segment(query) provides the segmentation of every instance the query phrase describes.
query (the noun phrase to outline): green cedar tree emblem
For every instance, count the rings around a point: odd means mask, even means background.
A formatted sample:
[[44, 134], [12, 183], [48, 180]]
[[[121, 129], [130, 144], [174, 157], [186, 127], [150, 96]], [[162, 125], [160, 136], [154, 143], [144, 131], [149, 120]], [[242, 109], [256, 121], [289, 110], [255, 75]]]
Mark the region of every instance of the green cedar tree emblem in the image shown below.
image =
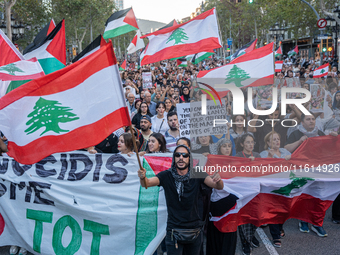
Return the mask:
[[176, 45], [180, 43], [185, 43], [181, 40], [188, 40], [189, 38], [186, 33], [185, 33], [183, 28], [179, 28], [175, 30], [174, 31], [169, 38], [166, 43], [166, 44], [173, 40], [175, 40], [174, 46], [175, 45]]
[[11, 64], [9, 64], [5, 66], [0, 67], [0, 71], [5, 71], [9, 73], [11, 75], [15, 75], [15, 72], [24, 72], [13, 63]]
[[241, 87], [242, 86], [241, 82], [250, 78], [249, 74], [242, 69], [234, 65], [227, 75], [225, 82], [225, 84], [234, 83], [237, 87]]
[[305, 177], [296, 177], [296, 176], [292, 171], [290, 174], [290, 178], [292, 181], [291, 183], [285, 186], [280, 188], [277, 190], [272, 191], [272, 193], [275, 193], [287, 196], [289, 196], [293, 189], [298, 189], [302, 187], [306, 184], [307, 184], [308, 180], [313, 181], [316, 179]]
[[325, 71], [323, 68], [320, 73], [323, 74]]
[[44, 99], [40, 97], [33, 108], [34, 110], [27, 117], [32, 119], [26, 122], [26, 125], [32, 125], [25, 130], [27, 135], [32, 133], [36, 131], [41, 128], [45, 127], [45, 131], [40, 134], [40, 136], [49, 131], [52, 131], [59, 134], [61, 132], [67, 132], [70, 130], [64, 130], [59, 127], [59, 123], [64, 123], [73, 121], [79, 119], [76, 114], [72, 113], [72, 109], [70, 107], [58, 106], [62, 104], [57, 101], [49, 100]]

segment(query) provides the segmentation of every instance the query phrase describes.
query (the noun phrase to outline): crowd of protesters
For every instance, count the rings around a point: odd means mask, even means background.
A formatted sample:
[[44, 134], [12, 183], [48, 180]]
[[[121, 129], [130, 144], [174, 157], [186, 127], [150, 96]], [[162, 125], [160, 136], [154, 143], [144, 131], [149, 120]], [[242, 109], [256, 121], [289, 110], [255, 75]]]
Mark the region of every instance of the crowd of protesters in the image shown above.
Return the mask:
[[[300, 57], [296, 56], [292, 58], [284, 58], [282, 72], [275, 73], [274, 84], [277, 88], [288, 87], [302, 87], [310, 90], [312, 85], [317, 84], [324, 91], [326, 100], [320, 110], [309, 115], [304, 115], [295, 105], [288, 105], [287, 116], [281, 116], [279, 107], [271, 114], [267, 116], [256, 116], [246, 109], [243, 115], [232, 115], [232, 97], [230, 93], [225, 97], [227, 110], [227, 119], [237, 123], [246, 123], [229, 126], [228, 134], [202, 136], [191, 140], [180, 136], [177, 108], [178, 104], [191, 102], [200, 100], [202, 93], [197, 84], [196, 78], [199, 71], [208, 70], [223, 65], [223, 60], [208, 59], [196, 65], [190, 64], [186, 67], [178, 67], [175, 61], [164, 61], [153, 65], [130, 69], [127, 63], [127, 70], [120, 72], [128, 109], [139, 153], [142, 157], [145, 153], [160, 153], [173, 152], [177, 145], [182, 143], [189, 147], [193, 153], [199, 153], [204, 155], [213, 154], [249, 158], [253, 160], [257, 158], [283, 158], [289, 160], [293, 152], [308, 138], [317, 136], [330, 135], [336, 137], [340, 129], [340, 73], [337, 69], [336, 59], [327, 59], [323, 61], [319, 59]], [[130, 156], [135, 153], [129, 127], [118, 129], [98, 145], [84, 149], [91, 153], [117, 153], [126, 154]], [[206, 254], [235, 254], [237, 233], [221, 233], [212, 225], [208, 226], [214, 238], [207, 237], [207, 245]], [[252, 223], [239, 226], [238, 230], [244, 254], [250, 254], [253, 247], [259, 247], [259, 242], [254, 236], [256, 228]], [[283, 225], [269, 224], [270, 230], [275, 248], [281, 247], [281, 238], [285, 235]], [[313, 71], [325, 62], [329, 62], [329, 72], [327, 77], [313, 78]], [[293, 119], [299, 124], [295, 127], [283, 127], [279, 121], [274, 121], [274, 129], [271, 122], [264, 119], [283, 119], [286, 118]], [[340, 202], [339, 196], [334, 203], [332, 212], [333, 222], [340, 224]], [[142, 72], [151, 72], [153, 86], [149, 88], [143, 88]], [[312, 226], [311, 228], [318, 236], [323, 237], [328, 235], [322, 227]], [[301, 221], [299, 225], [300, 232], [309, 232], [308, 223]], [[247, 126], [248, 120], [252, 120], [254, 125], [262, 119], [265, 124], [261, 127]], [[258, 95], [254, 89], [253, 102], [256, 104]], [[313, 100], [304, 104], [308, 110]], [[1, 142], [1, 151], [6, 153], [6, 149]], [[6, 137], [1, 133], [3, 143], [7, 142]], [[262, 109], [260, 105], [254, 105], [258, 109]], [[297, 98], [304, 95], [294, 95]], [[165, 247], [161, 248], [165, 253]], [[244, 93], [246, 99], [246, 89]], [[206, 218], [202, 214], [202, 219]]]

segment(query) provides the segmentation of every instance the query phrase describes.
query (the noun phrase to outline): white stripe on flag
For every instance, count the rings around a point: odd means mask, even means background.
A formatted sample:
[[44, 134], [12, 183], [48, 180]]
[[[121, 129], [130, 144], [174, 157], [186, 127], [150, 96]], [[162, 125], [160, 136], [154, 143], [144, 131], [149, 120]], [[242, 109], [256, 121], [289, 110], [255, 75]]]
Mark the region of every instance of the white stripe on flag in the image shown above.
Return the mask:
[[104, 34], [107, 31], [115, 29], [122, 26], [126, 25], [128, 24], [123, 21], [124, 20], [126, 16], [122, 17], [118, 19], [112, 21], [108, 23], [105, 29]]

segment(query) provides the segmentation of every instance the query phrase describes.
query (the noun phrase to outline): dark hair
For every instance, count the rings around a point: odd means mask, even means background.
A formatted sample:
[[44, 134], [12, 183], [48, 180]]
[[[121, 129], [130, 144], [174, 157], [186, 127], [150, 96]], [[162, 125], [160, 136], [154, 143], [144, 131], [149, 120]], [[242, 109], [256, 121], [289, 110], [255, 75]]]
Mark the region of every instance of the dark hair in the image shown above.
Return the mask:
[[[132, 137], [131, 133], [125, 132], [127, 133], [124, 133], [120, 136], [123, 136], [124, 140], [124, 143], [127, 148], [131, 151], [134, 151], [133, 140], [132, 142]], [[136, 143], [138, 149], [139, 146], [139, 142], [136, 138]]]
[[[164, 137], [161, 133], [152, 133], [149, 138], [152, 137], [153, 137], [157, 140], [160, 145], [160, 147], [159, 151], [163, 153], [168, 151], [166, 147], [166, 141]], [[148, 145], [146, 151], [148, 153], [150, 153]]]
[[161, 104], [162, 104], [164, 108], [166, 108], [165, 105], [166, 104], [162, 101], [158, 102], [156, 105], [156, 109], [158, 109]]
[[245, 134], [244, 134], [238, 139], [236, 149], [237, 152], [243, 151], [243, 146], [241, 146], [245, 143], [244, 142], [248, 136], [250, 137], [254, 140], [255, 140], [253, 136], [251, 134], [247, 133]]
[[136, 109], [137, 107], [136, 106], [138, 102], [142, 102], [142, 100], [140, 99], [136, 99], [134, 105]]
[[307, 116], [311, 116], [315, 117], [312, 115], [306, 115], [303, 113], [301, 113], [301, 117], [300, 118], [302, 123], [306, 117]]
[[[232, 127], [235, 132], [236, 132], [236, 125], [233, 124], [236, 123], [236, 119], [238, 116], [242, 116], [244, 118], [245, 122], [246, 123], [247, 123], [246, 120], [246, 116], [244, 115], [233, 115], [232, 119], [233, 125]], [[246, 124], [243, 128], [244, 132], [247, 132], [247, 126]]]
[[191, 148], [191, 143], [190, 139], [189, 139], [186, 137], [181, 137], [177, 140], [176, 145], [177, 146], [178, 146], [178, 142], [179, 140], [183, 140], [187, 143], [189, 148]]
[[[212, 136], [209, 136], [209, 144], [212, 144], [213, 142]], [[196, 138], [196, 143], [199, 144], [201, 144], [199, 140], [199, 137]]]
[[151, 115], [148, 104], [146, 102], [142, 102], [138, 111], [139, 114], [141, 114], [141, 110], [142, 106], [141, 108], [142, 104], [145, 104], [147, 107], [147, 114], [150, 115]]
[[169, 112], [167, 115], [167, 119], [170, 119], [168, 118], [175, 115], [178, 116], [177, 113], [178, 112]]

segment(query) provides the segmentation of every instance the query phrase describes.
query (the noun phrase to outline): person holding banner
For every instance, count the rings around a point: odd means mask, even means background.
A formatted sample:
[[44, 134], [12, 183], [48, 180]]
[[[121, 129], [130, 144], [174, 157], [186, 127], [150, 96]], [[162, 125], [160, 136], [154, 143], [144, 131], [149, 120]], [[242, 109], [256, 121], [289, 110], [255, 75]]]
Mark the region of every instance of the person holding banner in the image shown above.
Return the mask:
[[203, 238], [202, 230], [204, 223], [202, 217], [199, 213], [203, 209], [200, 208], [199, 193], [201, 188], [201, 184], [205, 183], [208, 187], [222, 190], [224, 185], [218, 173], [216, 173], [211, 177], [204, 173], [202, 178], [190, 178], [190, 174], [192, 170], [192, 160], [190, 156], [190, 149], [183, 145], [178, 145], [174, 151], [173, 155], [172, 166], [168, 169], [157, 174], [156, 177], [146, 178], [146, 170], [142, 168], [138, 170], [138, 175], [143, 188], [146, 182], [147, 187], [158, 186], [162, 186], [164, 189], [168, 213], [166, 238], [165, 239], [168, 255], [195, 255], [200, 254]]

